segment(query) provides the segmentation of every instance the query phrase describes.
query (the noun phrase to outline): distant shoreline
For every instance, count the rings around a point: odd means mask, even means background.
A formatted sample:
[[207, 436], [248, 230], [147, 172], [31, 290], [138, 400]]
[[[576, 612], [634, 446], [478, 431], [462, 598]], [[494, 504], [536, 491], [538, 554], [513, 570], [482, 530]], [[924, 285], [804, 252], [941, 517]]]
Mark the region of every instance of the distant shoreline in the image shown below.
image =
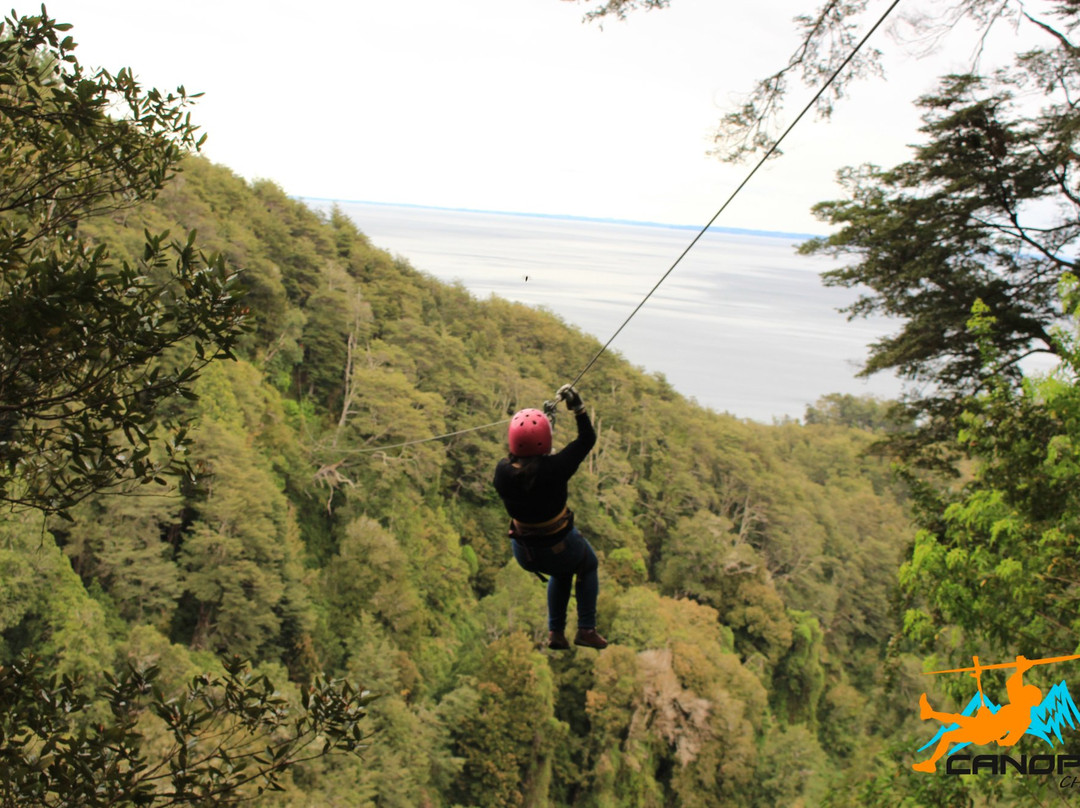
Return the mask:
[[[340, 204], [347, 205], [362, 205], [422, 210], [529, 218], [658, 228], [675, 230], [698, 231], [704, 225], [685, 225], [624, 219], [580, 216], [565, 214], [550, 214], [476, 209], [405, 203], [380, 202], [367, 200], [356, 200], [338, 199], [304, 196], [292, 197], [303, 202]], [[726, 227], [714, 225], [709, 230], [736, 235], [804, 240], [820, 237], [821, 234], [813, 234]]]

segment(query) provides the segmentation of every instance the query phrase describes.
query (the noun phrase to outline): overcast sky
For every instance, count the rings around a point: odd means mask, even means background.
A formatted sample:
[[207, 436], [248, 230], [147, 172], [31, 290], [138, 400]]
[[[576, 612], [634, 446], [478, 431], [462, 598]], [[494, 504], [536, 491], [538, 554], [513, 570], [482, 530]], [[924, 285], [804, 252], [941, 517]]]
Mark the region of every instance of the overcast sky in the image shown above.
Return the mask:
[[[139, 0], [55, 0], [46, 4], [52, 16], [73, 24], [82, 63], [113, 69], [128, 65], [148, 85], [205, 92], [193, 115], [209, 136], [204, 154], [249, 179], [269, 177], [295, 196], [638, 220], [678, 224], [705, 224], [749, 168], [725, 165], [706, 155], [716, 121], [758, 78], [782, 64], [796, 43], [792, 16], [813, 11], [818, 0], [739, 2], [720, 0], [674, 0], [667, 10], [635, 13], [627, 22], [582, 23], [585, 5], [557, 0], [312, 0], [303, 4], [261, 0], [186, 0], [183, 4]], [[805, 233], [825, 230], [808, 211], [813, 203], [838, 196], [834, 172], [844, 165], [868, 161], [888, 165], [905, 158], [919, 122], [909, 100], [933, 84], [933, 75], [963, 66], [971, 54], [958, 38], [929, 61], [917, 61], [880, 31], [877, 44], [889, 51], [888, 79], [858, 85], [829, 124], [807, 117], [785, 145], [785, 156], [769, 164], [716, 224], [721, 226]], [[812, 92], [798, 86], [787, 108], [793, 116]], [[869, 13], [875, 20], [888, 3], [872, 1]], [[36, 3], [15, 10], [33, 14]]]

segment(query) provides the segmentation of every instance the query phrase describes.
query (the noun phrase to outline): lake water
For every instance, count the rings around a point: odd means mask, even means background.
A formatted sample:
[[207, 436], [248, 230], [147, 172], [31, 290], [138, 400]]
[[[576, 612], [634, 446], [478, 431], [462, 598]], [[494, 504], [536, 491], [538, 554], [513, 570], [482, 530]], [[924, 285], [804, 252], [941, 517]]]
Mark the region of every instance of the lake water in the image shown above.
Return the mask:
[[[794, 249], [806, 236], [709, 230], [608, 348], [649, 372], [662, 373], [679, 392], [714, 410], [760, 421], [803, 416], [806, 405], [831, 392], [892, 397], [901, 389], [896, 378], [880, 376], [868, 381], [854, 378], [869, 343], [897, 327], [882, 320], [849, 322], [837, 309], [855, 299], [851, 291], [823, 287], [818, 274], [835, 263], [828, 259], [797, 256]], [[691, 241], [698, 228], [359, 203], [336, 203], [376, 245], [408, 260], [414, 267], [445, 281], [459, 281], [479, 299], [494, 295], [547, 309], [605, 343]], [[328, 201], [304, 200], [313, 207], [330, 207]], [[584, 395], [588, 390], [588, 375], [580, 382]]]

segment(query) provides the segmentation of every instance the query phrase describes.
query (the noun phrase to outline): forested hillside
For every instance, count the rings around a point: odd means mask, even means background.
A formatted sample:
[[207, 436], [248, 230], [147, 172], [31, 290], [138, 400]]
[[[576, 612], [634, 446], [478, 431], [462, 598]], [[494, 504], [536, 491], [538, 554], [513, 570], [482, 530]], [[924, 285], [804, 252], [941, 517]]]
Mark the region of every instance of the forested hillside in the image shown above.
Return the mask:
[[[597, 351], [598, 344], [554, 316], [443, 284], [376, 248], [343, 215], [314, 213], [270, 183], [247, 184], [223, 168], [192, 157], [152, 204], [81, 222], [79, 232], [119, 258], [137, 258], [147, 232], [196, 230], [198, 243], [240, 271], [247, 326], [231, 359], [212, 361], [196, 382], [197, 400], [174, 399], [167, 405], [194, 417], [189, 455], [195, 481], [90, 497], [70, 510], [70, 521], [23, 511], [5, 518], [0, 647], [4, 661], [32, 650], [56, 673], [94, 677], [134, 661], [157, 661], [167, 688], [218, 664], [217, 654], [241, 654], [278, 682], [304, 683], [318, 673], [347, 678], [380, 695], [368, 708], [369, 747], [360, 755], [319, 758], [293, 768], [285, 793], [259, 798], [264, 805], [705, 805], [856, 804], [855, 791], [884, 735], [912, 712], [909, 701], [890, 706], [882, 694], [884, 645], [897, 627], [889, 597], [911, 529], [886, 463], [867, 453], [876, 405], [836, 397], [820, 403], [804, 424], [760, 425], [705, 411], [614, 355], [605, 355], [580, 385], [599, 432], [598, 445], [571, 484], [578, 522], [601, 556], [600, 626], [613, 644], [606, 651], [547, 652], [544, 587], [511, 561], [503, 509], [490, 485], [494, 464], [505, 451], [504, 425], [421, 444], [385, 447], [503, 420], [516, 407], [537, 406]], [[569, 439], [567, 418], [557, 424], [556, 443]], [[905, 669], [893, 659], [888, 669], [902, 681]]]

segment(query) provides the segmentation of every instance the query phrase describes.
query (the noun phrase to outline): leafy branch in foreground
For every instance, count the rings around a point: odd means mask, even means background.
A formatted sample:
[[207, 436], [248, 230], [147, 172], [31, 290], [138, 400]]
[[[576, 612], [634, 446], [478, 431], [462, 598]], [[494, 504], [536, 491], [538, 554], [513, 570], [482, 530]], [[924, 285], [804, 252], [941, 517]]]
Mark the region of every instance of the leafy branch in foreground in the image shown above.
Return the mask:
[[[797, 15], [793, 21], [798, 39], [785, 64], [756, 82], [737, 107], [723, 116], [713, 136], [713, 155], [731, 163], [766, 152], [774, 143], [782, 122], [780, 117], [794, 77], [806, 87], [817, 89], [849, 57], [862, 34], [886, 4], [870, 5], [869, 0], [825, 0], [811, 13]], [[950, 4], [926, 4], [924, 9], [904, 9], [904, 18], [892, 26], [892, 35], [920, 57], [932, 51], [958, 27], [972, 43], [969, 69], [976, 72], [988, 38], [994, 29], [1008, 24], [1018, 29], [1029, 25], [1046, 35], [1051, 47], [1037, 47], [1018, 56], [1016, 73], [1036, 72], [1033, 62], [1052, 66], [1057, 75], [1043, 87], [1050, 94], [1068, 90], [1066, 85], [1074, 83], [1077, 71], [1076, 49], [1065, 34], [1076, 26], [1078, 5], [1070, 0], [1046, 0], [1040, 3], [1024, 3], [1017, 0], [960, 0]], [[827, 119], [853, 83], [869, 77], [884, 78], [881, 48], [862, 48], [816, 103], [817, 114]], [[668, 8], [671, 0], [578, 0], [598, 4], [584, 15], [586, 20], [625, 19], [631, 11]]]
[[302, 689], [299, 709], [282, 696], [267, 677], [253, 675], [244, 661], [236, 657], [223, 660], [223, 675], [196, 675], [178, 698], [170, 698], [155, 684], [158, 668], [129, 669], [117, 679], [108, 675], [101, 693], [111, 717], [103, 722], [90, 718], [96, 707], [83, 683], [69, 677], [46, 676], [37, 659], [24, 659], [0, 669], [0, 808], [24, 806], [106, 808], [118, 806], [236, 805], [268, 790], [282, 790], [281, 780], [290, 767], [329, 753], [359, 754], [368, 744], [360, 725], [374, 696], [343, 681], [316, 680]]
[[174, 173], [185, 154], [200, 147], [205, 139], [191, 121], [188, 108], [196, 95], [189, 95], [182, 86], [174, 93], [143, 89], [128, 68], [112, 74], [105, 70], [87, 71], [75, 57], [76, 42], [66, 33], [72, 27], [48, 17], [43, 6], [41, 15], [6, 18], [0, 25], [0, 212], [7, 230], [18, 229], [34, 240], [53, 235], [85, 217], [129, 207], [155, 194]]
[[[113, 261], [105, 247], [90, 245], [79, 233], [79, 224], [88, 217], [120, 211], [153, 197], [174, 173], [183, 157], [203, 143], [187, 111], [191, 99], [181, 87], [175, 95], [143, 90], [129, 71], [88, 73], [76, 60], [68, 26], [51, 19], [42, 15], [5, 19], [0, 26], [0, 503], [62, 513], [88, 494], [126, 482], [147, 483], [175, 464], [184, 441], [181, 424], [160, 421], [161, 404], [172, 397], [189, 395], [197, 372], [214, 358], [230, 356], [245, 312], [233, 292], [234, 278], [219, 257], [200, 254], [193, 236], [170, 243], [167, 234], [146, 234], [142, 259], [134, 263]], [[172, 433], [162, 452], [151, 452], [158, 436]]]

